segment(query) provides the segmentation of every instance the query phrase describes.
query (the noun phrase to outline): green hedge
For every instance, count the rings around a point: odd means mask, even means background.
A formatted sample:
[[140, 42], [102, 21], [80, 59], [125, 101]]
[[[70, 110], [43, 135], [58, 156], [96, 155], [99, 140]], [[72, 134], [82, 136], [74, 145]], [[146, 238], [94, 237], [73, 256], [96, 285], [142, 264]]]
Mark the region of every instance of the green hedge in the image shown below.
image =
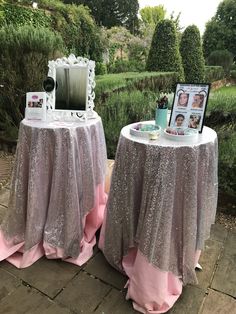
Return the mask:
[[224, 79], [225, 77], [225, 75], [224, 70], [222, 66], [205, 66], [205, 82], [209, 82], [210, 83], [215, 81]]
[[40, 1], [37, 9], [32, 9], [32, 1], [22, 1], [16, 4], [8, 3], [12, 1], [0, 3], [0, 27], [6, 25], [13, 25], [18, 27], [24, 25], [31, 25], [37, 28], [44, 27], [49, 29], [54, 32], [60, 33], [68, 50], [68, 55], [71, 51], [77, 55], [87, 57], [96, 61], [102, 61], [103, 45], [103, 41], [100, 28], [96, 24], [90, 13], [88, 8], [81, 5], [66, 5], [59, 1]]
[[212, 128], [217, 132], [219, 144], [219, 189], [225, 193], [232, 195], [236, 195], [236, 86], [227, 86], [215, 91], [210, 93], [209, 102], [207, 108], [207, 115], [205, 121], [206, 125]]
[[0, 129], [5, 131], [8, 138], [16, 138], [19, 124], [23, 116], [25, 105], [25, 96], [27, 92], [34, 91], [42, 91], [42, 83], [48, 72], [48, 60], [54, 59], [64, 54], [64, 48], [62, 38], [45, 28], [36, 28], [32, 26], [24, 26], [16, 28], [12, 25], [0, 28], [0, 36], [1, 40], [0, 51], [0, 101]]
[[161, 20], [156, 26], [152, 39], [151, 47], [150, 48], [149, 53], [146, 64], [146, 69], [149, 71], [162, 71], [164, 72], [173, 71], [178, 73], [180, 81], [184, 81], [184, 72], [182, 64], [182, 60], [180, 55], [179, 48], [177, 33], [175, 25], [173, 20]]
[[31, 25], [37, 28], [42, 27], [51, 28], [52, 21], [51, 14], [48, 13], [43, 10], [34, 10], [36, 9], [21, 6], [9, 4], [0, 5], [0, 13], [2, 17], [2, 19], [0, 19], [0, 27], [5, 25], [9, 25], [11, 24], [15, 26]]
[[186, 83], [200, 83], [204, 82], [205, 62], [203, 55], [200, 33], [198, 27], [194, 25], [189, 25], [184, 31], [181, 37], [180, 46], [180, 51], [184, 70], [185, 80]]
[[135, 72], [129, 72], [127, 73], [111, 74], [99, 76], [96, 76], [96, 82], [95, 93], [96, 97], [95, 100], [95, 104], [99, 106], [99, 105], [104, 103], [114, 92], [133, 90], [137, 89], [141, 91], [145, 90], [149, 90], [157, 93], [162, 92], [169, 92], [173, 91], [175, 85], [177, 80], [178, 74], [173, 72], [143, 72], [139, 73]]
[[157, 94], [153, 92], [148, 91], [144, 92], [137, 90], [133, 90], [133, 91], [115, 92], [111, 95], [103, 105], [95, 109], [101, 117], [103, 122], [104, 129], [106, 141], [108, 158], [114, 159], [121, 129], [126, 125], [132, 123], [140, 121], [150, 120], [154, 120], [155, 114], [156, 102]]

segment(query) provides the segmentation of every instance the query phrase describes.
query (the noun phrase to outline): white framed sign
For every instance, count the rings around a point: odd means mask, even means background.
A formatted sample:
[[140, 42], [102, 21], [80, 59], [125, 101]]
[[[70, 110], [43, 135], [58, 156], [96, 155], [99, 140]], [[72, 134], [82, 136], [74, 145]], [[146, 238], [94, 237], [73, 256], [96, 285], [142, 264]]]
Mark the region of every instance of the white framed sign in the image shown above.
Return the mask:
[[189, 84], [183, 83], [177, 83], [176, 87], [175, 94], [173, 101], [171, 113], [169, 124], [170, 127], [185, 128], [190, 128], [197, 129], [201, 133], [203, 128], [204, 120], [209, 94], [210, 88], [210, 84], [198, 83]]
[[26, 99], [25, 118], [28, 120], [37, 120], [46, 121], [46, 103], [47, 99], [46, 92], [28, 92], [26, 95]]

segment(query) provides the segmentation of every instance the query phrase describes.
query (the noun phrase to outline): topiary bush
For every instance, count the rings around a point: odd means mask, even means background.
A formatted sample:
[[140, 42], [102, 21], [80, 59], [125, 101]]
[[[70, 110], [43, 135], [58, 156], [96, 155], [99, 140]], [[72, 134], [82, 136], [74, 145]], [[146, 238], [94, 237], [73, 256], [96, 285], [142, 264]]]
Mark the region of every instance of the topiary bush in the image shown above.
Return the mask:
[[194, 25], [189, 25], [185, 30], [182, 35], [180, 43], [180, 50], [184, 71], [185, 78], [185, 82], [190, 83], [200, 83], [204, 82], [204, 75], [205, 71], [204, 67], [205, 65], [205, 61], [203, 55], [200, 33], [198, 28]]
[[149, 71], [159, 71], [166, 72], [171, 71], [179, 73], [179, 80], [184, 81], [184, 73], [181, 58], [179, 51], [178, 41], [177, 34], [174, 22], [171, 20], [161, 20], [157, 25], [153, 36], [151, 45], [146, 65], [146, 69]]
[[42, 90], [42, 83], [47, 75], [48, 69], [48, 60], [56, 58], [64, 54], [64, 45], [61, 36], [57, 35], [45, 28], [39, 28], [37, 29], [32, 26], [24, 26], [17, 28], [11, 25], [0, 29], [0, 36], [1, 40], [0, 51], [0, 125], [1, 129], [7, 130], [9, 136], [11, 128], [18, 128], [20, 121], [23, 117], [25, 104], [25, 98], [26, 92]]
[[215, 81], [224, 79], [225, 77], [224, 68], [223, 70], [222, 66], [205, 66], [205, 82], [213, 82]]
[[236, 80], [236, 70], [231, 70], [230, 73], [230, 78], [234, 80]]
[[207, 59], [207, 63], [208, 65], [217, 66], [222, 66], [227, 76], [228, 75], [233, 64], [233, 54], [227, 50], [214, 50], [216, 51], [212, 51]]

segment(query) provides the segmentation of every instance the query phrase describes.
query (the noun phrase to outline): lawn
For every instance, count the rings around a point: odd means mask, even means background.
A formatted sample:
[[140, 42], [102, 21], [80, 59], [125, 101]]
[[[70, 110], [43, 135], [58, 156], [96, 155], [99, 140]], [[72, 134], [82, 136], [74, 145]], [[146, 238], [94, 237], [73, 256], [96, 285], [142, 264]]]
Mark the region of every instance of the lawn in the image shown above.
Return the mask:
[[225, 114], [234, 112], [234, 116], [236, 113], [236, 85], [226, 86], [219, 89], [215, 91], [211, 91], [210, 93], [209, 100], [207, 107], [207, 111], [223, 111], [224, 113]]

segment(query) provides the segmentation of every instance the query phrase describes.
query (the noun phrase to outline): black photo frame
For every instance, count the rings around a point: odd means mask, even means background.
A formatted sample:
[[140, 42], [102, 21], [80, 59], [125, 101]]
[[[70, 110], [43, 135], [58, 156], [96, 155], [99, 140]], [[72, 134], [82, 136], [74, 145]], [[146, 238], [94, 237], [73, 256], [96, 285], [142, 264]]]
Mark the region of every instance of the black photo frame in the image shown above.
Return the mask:
[[177, 83], [175, 90], [169, 123], [169, 127], [186, 128], [190, 128], [197, 129], [200, 134], [203, 128], [206, 110], [207, 105], [209, 96], [210, 88], [210, 83]]

